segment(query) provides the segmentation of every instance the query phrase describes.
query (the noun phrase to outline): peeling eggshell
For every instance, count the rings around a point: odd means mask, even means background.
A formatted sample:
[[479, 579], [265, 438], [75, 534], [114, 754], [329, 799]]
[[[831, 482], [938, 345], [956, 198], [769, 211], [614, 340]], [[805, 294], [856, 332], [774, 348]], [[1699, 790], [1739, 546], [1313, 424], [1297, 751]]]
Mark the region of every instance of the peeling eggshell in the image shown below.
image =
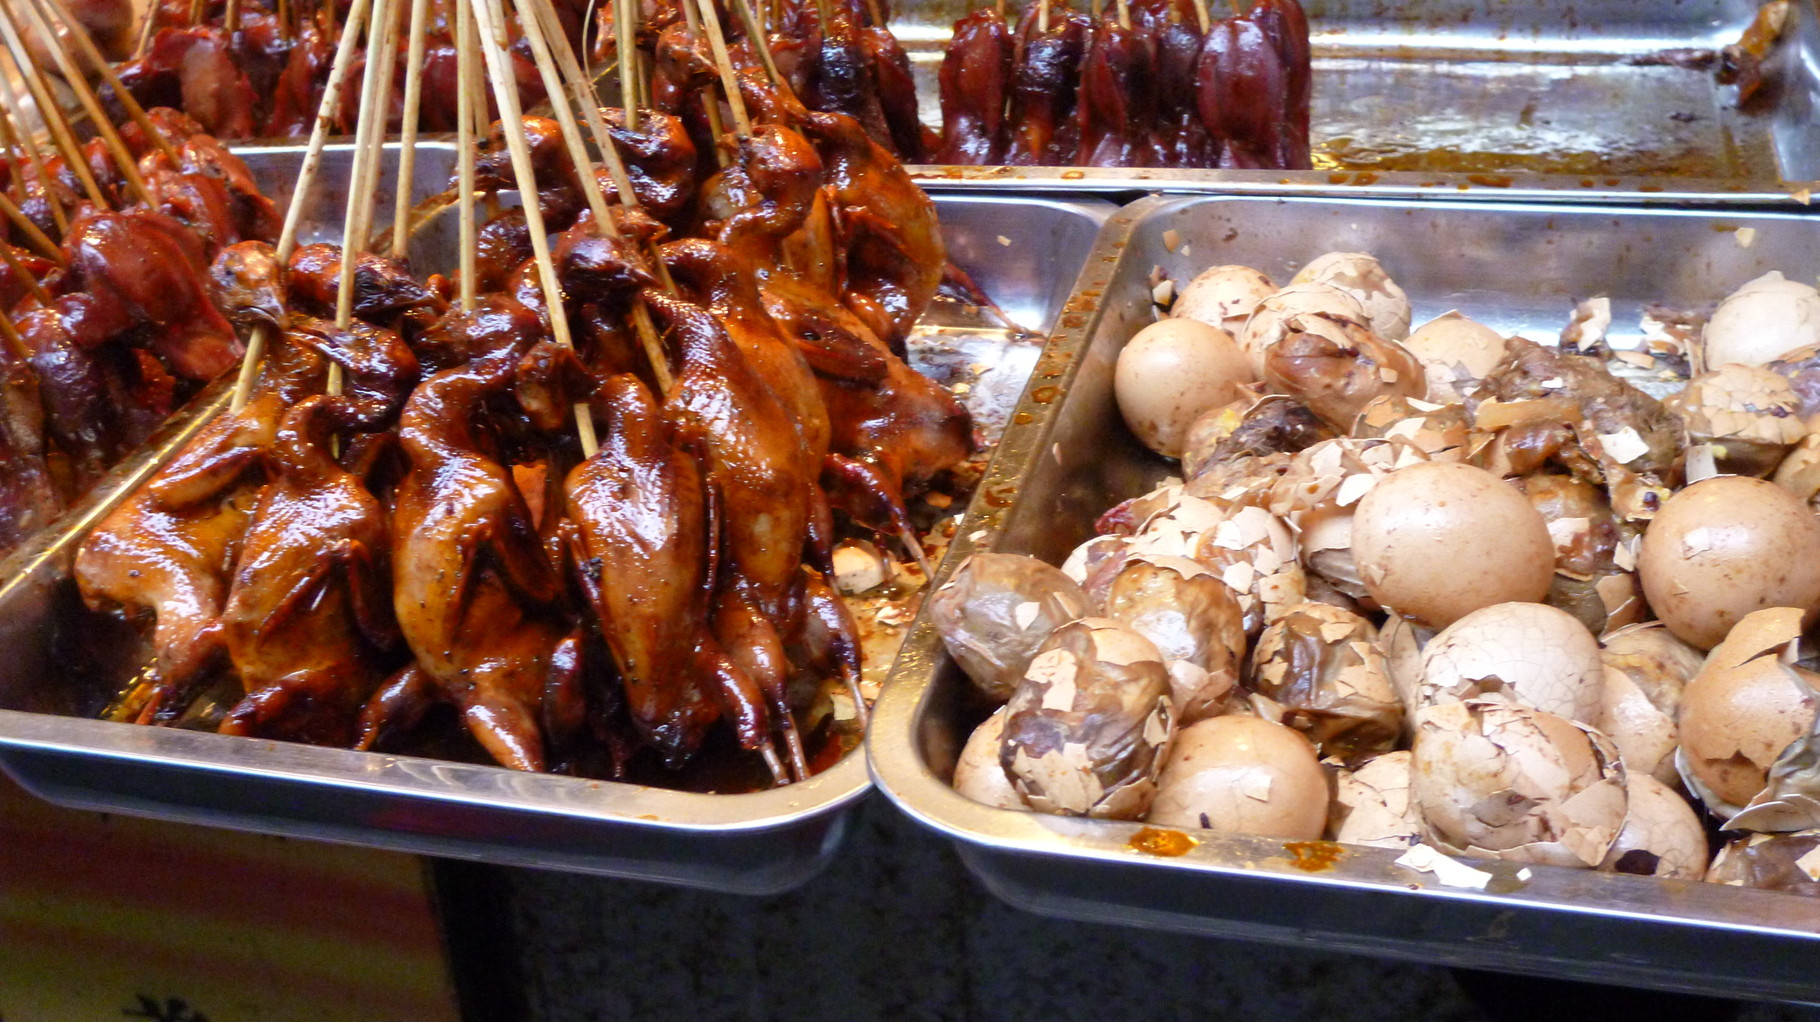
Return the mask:
[[1423, 452], [1431, 460], [1464, 461], [1472, 438], [1471, 423], [1462, 404], [1438, 404], [1399, 395], [1382, 395], [1369, 401], [1353, 425], [1352, 436], [1360, 438], [1380, 438], [1398, 440]]
[[1403, 706], [1389, 675], [1389, 666], [1377, 644], [1376, 629], [1364, 618], [1324, 604], [1304, 603], [1291, 608], [1265, 629], [1252, 656], [1251, 689], [1274, 704], [1274, 718], [1309, 737], [1321, 755], [1352, 759], [1392, 750], [1401, 734]]
[[[1129, 558], [1108, 589], [1101, 613], [1153, 641], [1169, 668], [1177, 723], [1186, 724], [1222, 712], [1226, 696], [1236, 685], [1247, 647], [1242, 614], [1236, 595], [1209, 569], [1185, 557]], [[1178, 663], [1189, 665], [1193, 670], [1176, 667]]]
[[1101, 602], [1095, 595], [1096, 586], [1100, 596], [1125, 559], [1130, 544], [1128, 535], [1104, 535], [1094, 537], [1077, 546], [1060, 567], [1062, 573], [1078, 584], [1088, 596], [1089, 612]]
[[1512, 487], [1483, 469], [1462, 463], [1426, 462], [1406, 465], [1379, 482], [1360, 500], [1353, 522], [1353, 556], [1365, 586], [1377, 603], [1432, 627], [1443, 627], [1475, 610], [1497, 603], [1541, 600], [1546, 595], [1554, 573], [1553, 541], [1539, 512]]
[[1676, 637], [1662, 623], [1653, 621], [1625, 627], [1603, 636], [1601, 657], [1606, 665], [1624, 671], [1658, 709], [1672, 719], [1678, 715], [1682, 691], [1701, 669], [1705, 659], [1702, 653]]
[[1720, 472], [1763, 477], [1775, 470], [1790, 447], [1800, 441], [1806, 432], [1800, 413], [1801, 401], [1783, 377], [1762, 366], [1726, 364], [1695, 376], [1663, 404], [1682, 417], [1689, 444], [1711, 444]]
[[[1743, 810], [1726, 821], [1726, 829], [1777, 832], [1804, 830], [1820, 827], [1820, 716], [1816, 716], [1806, 732], [1782, 751], [1769, 769], [1765, 786]], [[1820, 697], [1820, 689], [1816, 689], [1814, 675], [1802, 673], [1810, 697]]]
[[1312, 283], [1289, 286], [1278, 291], [1261, 301], [1235, 337], [1251, 362], [1256, 378], [1263, 379], [1265, 372], [1266, 352], [1291, 332], [1290, 321], [1299, 316], [1321, 314], [1353, 323], [1368, 329], [1368, 317], [1362, 305], [1347, 291], [1325, 284]]
[[1338, 429], [1347, 429], [1371, 400], [1384, 395], [1423, 398], [1427, 390], [1420, 364], [1395, 341], [1386, 340], [1352, 319], [1310, 312], [1289, 317], [1283, 323], [1283, 336], [1266, 350], [1264, 380], [1271, 391], [1291, 396]]
[[1678, 745], [1679, 732], [1673, 716], [1658, 708], [1627, 672], [1608, 664], [1604, 667], [1600, 712], [1592, 723], [1611, 739], [1617, 748], [1633, 782], [1639, 777], [1648, 776], [1666, 784], [1677, 784], [1678, 776], [1674, 763], [1674, 753]]
[[1400, 849], [1408, 848], [1421, 840], [1423, 829], [1419, 813], [1411, 798], [1412, 752], [1392, 751], [1375, 757], [1355, 770], [1340, 769], [1336, 774], [1335, 793], [1329, 820], [1330, 839], [1341, 843]]
[[1431, 840], [1449, 854], [1576, 867], [1593, 867], [1603, 862], [1622, 827], [1626, 813], [1625, 774], [1614, 747], [1598, 732], [1553, 714], [1510, 703], [1477, 701], [1430, 706], [1417, 714], [1411, 788]]
[[1377, 608], [1361, 579], [1352, 553], [1352, 525], [1354, 508], [1371, 488], [1398, 468], [1427, 458], [1420, 450], [1400, 440], [1360, 439], [1348, 437], [1319, 442], [1292, 457], [1287, 470], [1272, 484], [1267, 505], [1270, 511], [1285, 519], [1298, 534], [1302, 561], [1307, 573], [1321, 576], [1327, 583], [1350, 598]]
[[1436, 633], [1406, 619], [1391, 615], [1379, 630], [1379, 646], [1384, 653], [1392, 682], [1404, 707], [1403, 722], [1404, 744], [1413, 736], [1413, 719], [1420, 705], [1420, 691], [1422, 675], [1422, 650]]
[[1007, 700], [1018, 686], [1032, 658], [1054, 629], [1089, 612], [1088, 599], [1079, 586], [1056, 568], [1034, 558], [1014, 554], [978, 553], [969, 558], [929, 600], [928, 611], [948, 650], [981, 692], [998, 701]]
[[1233, 591], [1238, 600], [1248, 636], [1254, 636], [1290, 606], [1304, 601], [1305, 579], [1298, 557], [1298, 548], [1291, 530], [1279, 518], [1256, 506], [1236, 506], [1222, 512], [1218, 521], [1200, 533], [1195, 542], [1193, 558], [1212, 570]]
[[977, 802], [997, 808], [1030, 811], [1029, 807], [1010, 779], [1000, 761], [1000, 750], [1007, 707], [1000, 707], [974, 730], [960, 753], [953, 778], [953, 785], [957, 792]]
[[1441, 631], [1424, 649], [1420, 702], [1425, 706], [1464, 700], [1509, 700], [1577, 721], [1598, 720], [1604, 671], [1597, 642], [1579, 621], [1559, 609], [1532, 603], [1505, 603], [1475, 611]]
[[1701, 880], [1706, 871], [1710, 855], [1707, 836], [1698, 816], [1685, 799], [1666, 785], [1652, 777], [1629, 773], [1627, 788], [1628, 810], [1622, 830], [1599, 868], [1605, 871], [1680, 880]]
[[1820, 511], [1820, 433], [1807, 433], [1784, 457], [1777, 467], [1772, 477], [1773, 482], [1802, 501], [1813, 511]]
[[1425, 376], [1427, 401], [1448, 404], [1462, 403], [1478, 387], [1481, 380], [1495, 369], [1504, 357], [1504, 338], [1496, 331], [1453, 310], [1424, 324], [1401, 343], [1422, 364]]
[[1323, 832], [1328, 808], [1330, 786], [1308, 740], [1289, 728], [1253, 717], [1225, 716], [1205, 720], [1182, 729], [1164, 767], [1148, 823], [1185, 828], [1195, 827], [1291, 840], [1317, 840]]
[[1695, 349], [1700, 358], [1697, 368], [1727, 364], [1762, 365], [1798, 348], [1820, 343], [1820, 292], [1811, 286], [1784, 278], [1780, 272], [1772, 271], [1741, 286], [1719, 303], [1704, 329], [1702, 343]]
[[1000, 762], [1030, 806], [1038, 812], [1117, 819], [1141, 819], [1155, 794], [1157, 777], [1175, 730], [1167, 670], [1159, 652], [1146, 638], [1108, 619], [1087, 618], [1058, 627], [1037, 653], [1010, 700], [1000, 750]]
[[1263, 273], [1250, 267], [1235, 265], [1214, 266], [1201, 272], [1181, 290], [1171, 310], [1171, 316], [1193, 319], [1235, 334], [1239, 333], [1252, 313], [1261, 302], [1277, 291], [1276, 285]]
[[1244, 420], [1246, 413], [1257, 401], [1254, 397], [1244, 395], [1226, 404], [1203, 412], [1189, 427], [1182, 440], [1181, 462], [1184, 478], [1193, 479], [1211, 464], [1221, 443], [1231, 436]]
[[1799, 636], [1799, 612], [1791, 608], [1774, 608], [1747, 616], [1708, 657], [1704, 668], [1682, 692], [1678, 722], [1682, 737], [1676, 764], [1686, 784], [1716, 816], [1731, 818], [1765, 789], [1771, 770], [1786, 749], [1813, 730], [1820, 705], [1812, 687], [1819, 677], [1788, 664]]
[[1728, 843], [1717, 854], [1705, 876], [1706, 882], [1772, 890], [1820, 899], [1820, 829], [1803, 832], [1784, 834], [1753, 834]]
[[1339, 288], [1353, 296], [1365, 310], [1370, 328], [1382, 338], [1399, 341], [1408, 335], [1411, 319], [1410, 303], [1405, 293], [1391, 278], [1376, 258], [1366, 253], [1331, 252], [1318, 257], [1301, 269], [1290, 284], [1322, 283]]
[[1189, 427], [1206, 411], [1220, 407], [1240, 396], [1242, 387], [1254, 379], [1249, 362], [1228, 332], [1193, 319], [1171, 318], [1147, 325], [1131, 338], [1119, 354], [1115, 369], [1114, 389], [1118, 407], [1128, 428], [1148, 447], [1168, 457], [1180, 457]]
[[1766, 607], [1797, 607], [1811, 620], [1820, 602], [1820, 522], [1799, 499], [1768, 481], [1740, 476], [1720, 476], [1700, 481], [1674, 494], [1662, 507], [1643, 538], [1638, 568], [1648, 604], [1677, 636], [1700, 648], [1712, 648], [1745, 615]]

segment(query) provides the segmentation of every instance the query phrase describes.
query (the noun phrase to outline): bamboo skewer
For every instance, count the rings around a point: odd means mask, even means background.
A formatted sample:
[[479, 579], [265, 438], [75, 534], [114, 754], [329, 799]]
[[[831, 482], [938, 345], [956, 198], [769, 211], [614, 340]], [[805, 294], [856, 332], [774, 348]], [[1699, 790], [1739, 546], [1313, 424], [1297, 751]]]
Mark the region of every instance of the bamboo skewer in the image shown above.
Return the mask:
[[206, 6], [206, 0], [192, 0], [188, 15], [188, 22], [191, 27], [201, 25], [204, 19]]
[[[339, 41], [318, 109], [311, 135], [300, 167], [279, 240], [275, 248], [275, 257], [280, 266], [286, 265], [295, 248], [302, 214], [319, 168], [332, 114], [338, 104], [359, 28], [366, 16], [370, 0], [353, 0], [348, 14], [347, 25]], [[230, 411], [236, 412], [243, 408], [250, 392], [271, 328], [268, 324], [258, 324], [249, 338], [230, 404]]]
[[[606, 238], [621, 238], [587, 153], [586, 145], [569, 103], [545, 32], [546, 22], [543, 15], [547, 0], [524, 0], [519, 7], [521, 27], [529, 43], [569, 154], [598, 231]], [[654, 325], [642, 303], [634, 301], [632, 313], [634, 327], [662, 396], [670, 392], [672, 380]], [[637, 201], [622, 164], [614, 183], [623, 205], [634, 206]], [[617, 157], [608, 138], [602, 148]]]
[[[728, 155], [719, 147], [719, 140], [725, 132], [720, 118], [718, 101], [712, 94], [713, 90], [710, 86], [706, 91], [710, 94], [702, 103], [703, 111], [707, 119], [711, 137], [715, 140], [714, 153], [718, 165], [724, 169], [728, 164]], [[692, 36], [698, 39], [702, 37], [701, 18], [696, 6], [688, 0], [679, 0], [679, 5], [683, 10], [686, 24]]]
[[776, 66], [763, 25], [758, 20], [747, 0], [729, 0], [745, 28], [747, 36], [760, 58], [773, 85], [788, 92], [790, 88]]
[[[394, 0], [375, 0], [367, 31], [367, 62], [363, 70], [361, 101], [356, 123], [356, 139], [344, 215], [342, 248], [339, 267], [335, 324], [340, 331], [352, 326], [358, 256], [364, 249], [369, 227], [380, 158], [379, 150], [390, 99], [390, 68], [386, 56], [395, 40]], [[326, 391], [331, 396], [339, 396], [343, 390], [343, 375], [340, 364], [330, 361]]]
[[628, 127], [638, 131], [638, 110], [642, 105], [636, 43], [636, 0], [613, 0], [615, 16], [615, 46], [620, 78], [621, 104], [626, 113]]
[[699, 0], [702, 22], [709, 40], [721, 78], [727, 101], [732, 112], [738, 137], [745, 138], [751, 135], [751, 123], [738, 86], [737, 76], [732, 65], [718, 18], [713, 6], [713, 0]]
[[1121, 28], [1129, 30], [1132, 27], [1130, 17], [1128, 4], [1127, 0], [1116, 0], [1116, 5], [1118, 22]]
[[1211, 25], [1211, 19], [1207, 0], [1192, 0], [1200, 32], [1204, 36], [1209, 32]]
[[9, 316], [4, 314], [0, 314], [0, 342], [3, 342], [13, 357], [21, 362], [29, 360], [31, 352]]
[[179, 155], [168, 139], [155, 128], [143, 107], [124, 85], [105, 56], [99, 51], [87, 29], [76, 19], [63, 0], [42, 0], [69, 28], [71, 36], [86, 58], [110, 88], [129, 116], [162, 152], [175, 163], [179, 163]]
[[147, 7], [132, 54], [132, 59], [138, 59], [144, 56], [148, 49], [153, 34], [158, 8], [157, 3], [152, 3]]
[[[503, 12], [495, 6], [500, 0], [464, 0], [472, 6], [477, 20], [482, 50], [490, 72], [493, 94], [500, 108], [502, 130], [511, 158], [552, 332], [556, 341], [566, 347], [574, 347], [550, 253], [547, 233], [540, 208], [534, 170], [524, 132], [515, 79], [503, 45]], [[584, 457], [592, 457], [598, 450], [590, 409], [584, 402], [575, 406], [576, 425]]]
[[472, 12], [465, 3], [457, 3], [455, 8], [458, 88], [457, 105], [458, 137], [458, 191], [460, 195], [459, 220], [460, 237], [459, 256], [459, 297], [461, 310], [472, 313], [476, 303], [477, 241], [474, 206], [476, 141], [473, 107], [474, 86], [478, 81], [473, 60], [474, 28]]
[[13, 223], [33, 249], [39, 254], [60, 266], [65, 264], [63, 254], [56, 244], [34, 223], [24, 213], [21, 208], [0, 192], [0, 213]]
[[[14, 274], [22, 280], [31, 294], [43, 307], [51, 307], [53, 297], [44, 289], [39, 281], [25, 268], [8, 245], [0, 242], [0, 258]], [[5, 310], [0, 310], [0, 319], [11, 319]]]
[[[104, 195], [93, 177], [56, 100], [25, 47], [16, 29], [8, 7], [0, 5], [0, 31], [12, 56], [20, 78], [24, 82], [36, 105], [38, 117], [45, 125], [55, 145], [91, 200], [98, 206], [108, 206]], [[22, 108], [12, 112], [19, 131], [29, 132]]]
[[1050, 26], [1050, 0], [1039, 0], [1037, 28], [1039, 33], [1047, 33]]
[[224, 15], [224, 26], [226, 31], [231, 34], [239, 31], [241, 16], [241, 0], [227, 0]]
[[117, 163], [128, 186], [142, 203], [151, 209], [157, 206], [144, 179], [138, 170], [135, 159], [126, 148], [74, 60], [33, 0], [23, 0], [18, 6], [29, 20], [31, 27], [44, 41], [65, 80], [90, 118], [104, 144]]
[[[67, 233], [69, 222], [61, 204], [52, 193], [48, 168], [34, 141], [30, 139], [29, 129], [23, 118], [18, 99], [4, 70], [0, 66], [0, 102], [4, 107], [0, 112], [0, 119], [7, 127], [6, 134], [24, 153], [45, 193], [47, 203], [54, 223], [60, 234]], [[21, 197], [26, 194], [21, 180]]]
[[409, 47], [406, 70], [403, 117], [401, 125], [400, 144], [391, 256], [395, 259], [405, 259], [407, 252], [410, 231], [409, 214], [414, 174], [414, 145], [419, 124], [425, 44], [427, 34], [428, 0], [412, 0], [410, 12]]

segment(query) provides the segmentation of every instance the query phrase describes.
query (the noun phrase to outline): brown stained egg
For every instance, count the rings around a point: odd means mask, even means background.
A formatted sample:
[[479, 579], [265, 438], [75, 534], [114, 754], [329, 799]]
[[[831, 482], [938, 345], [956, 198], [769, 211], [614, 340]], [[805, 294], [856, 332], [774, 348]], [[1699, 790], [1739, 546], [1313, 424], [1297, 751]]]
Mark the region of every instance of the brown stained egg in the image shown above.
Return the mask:
[[1170, 312], [1171, 317], [1194, 319], [1236, 335], [1259, 304], [1277, 290], [1276, 285], [1262, 272], [1246, 266], [1226, 265], [1211, 267], [1199, 274], [1180, 291]]
[[1144, 444], [1169, 457], [1180, 457], [1190, 425], [1204, 412], [1228, 404], [1240, 395], [1240, 388], [1254, 379], [1250, 365], [1229, 333], [1193, 319], [1172, 318], [1153, 323], [1139, 331], [1120, 353], [1115, 370], [1114, 389], [1121, 414], [1128, 427]]
[[1752, 834], [1725, 845], [1714, 859], [1705, 877], [1706, 882], [1778, 891], [1820, 899], [1820, 829], [1784, 834]]
[[1646, 775], [1669, 785], [1679, 780], [1673, 758], [1679, 743], [1679, 731], [1672, 713], [1666, 713], [1652, 702], [1649, 697], [1627, 672], [1607, 664], [1604, 669], [1599, 713], [1592, 722], [1613, 741], [1633, 781]]
[[1353, 557], [1367, 591], [1380, 605], [1435, 629], [1443, 627], [1480, 608], [1500, 603], [1541, 600], [1547, 595], [1554, 572], [1554, 546], [1541, 514], [1515, 489], [1487, 471], [1463, 463], [1429, 462], [1402, 467], [1377, 483], [1360, 501], [1352, 523]]
[[1790, 744], [1808, 733], [1814, 726], [1817, 702], [1813, 687], [1820, 677], [1785, 664], [1775, 655], [1763, 655], [1727, 670], [1710, 665], [1683, 692], [1679, 722], [1682, 754], [1678, 763], [1688, 775], [1689, 786], [1702, 796], [1717, 815], [1730, 816], [1729, 807], [1744, 807], [1765, 788], [1771, 767]]
[[1182, 729], [1163, 769], [1147, 822], [1164, 826], [1207, 829], [1291, 840], [1319, 840], [1325, 825], [1329, 801], [1329, 784], [1310, 743], [1297, 732], [1278, 724], [1248, 716], [1223, 716], [1205, 720]]
[[1461, 855], [1586, 868], [1602, 863], [1620, 831], [1626, 814], [1625, 775], [1614, 748], [1597, 732], [1552, 714], [1511, 703], [1479, 701], [1433, 705], [1418, 713], [1413, 751], [1412, 792], [1431, 837], [1444, 851]]
[[1339, 288], [1353, 296], [1365, 310], [1370, 328], [1381, 337], [1395, 341], [1408, 335], [1411, 319], [1410, 303], [1405, 293], [1391, 278], [1376, 258], [1366, 253], [1332, 252], [1319, 257], [1308, 264], [1292, 279], [1291, 284], [1322, 283]]
[[1410, 796], [1412, 754], [1404, 749], [1377, 756], [1355, 770], [1339, 769], [1336, 775], [1334, 799], [1330, 810], [1329, 831], [1332, 840], [1342, 843], [1401, 849], [1407, 848], [1419, 842], [1423, 831], [1420, 815]]
[[1683, 689], [1701, 670], [1705, 657], [1703, 653], [1677, 638], [1660, 622], [1653, 621], [1625, 627], [1604, 636], [1602, 658], [1606, 665], [1624, 671], [1658, 709], [1672, 718], [1677, 715]]
[[1697, 350], [1703, 355], [1702, 368], [1727, 364], [1763, 365], [1795, 349], [1820, 343], [1820, 293], [1807, 284], [1785, 279], [1781, 273], [1773, 271], [1743, 285], [1720, 303], [1705, 326], [1702, 344]]
[[1228, 439], [1243, 422], [1247, 411], [1257, 402], [1249, 396], [1242, 396], [1225, 405], [1205, 411], [1191, 423], [1183, 438], [1180, 457], [1184, 478], [1192, 479], [1210, 464], [1221, 444]]
[[1536, 603], [1505, 603], [1477, 610], [1443, 629], [1424, 647], [1420, 701], [1425, 705], [1475, 699], [1510, 700], [1576, 721], [1593, 722], [1599, 717], [1604, 670], [1596, 640], [1577, 619], [1559, 609]]
[[1030, 661], [1054, 629], [1089, 612], [1088, 598], [1078, 585], [1059, 570], [1035, 558], [1014, 554], [978, 553], [969, 558], [929, 600], [929, 614], [950, 653], [981, 692], [999, 702], [1009, 698], [1019, 684]]
[[1457, 311], [1451, 311], [1417, 328], [1402, 344], [1422, 365], [1427, 386], [1426, 399], [1435, 403], [1454, 404], [1463, 402], [1503, 360], [1505, 349], [1504, 337], [1493, 329], [1468, 318]]
[[1008, 707], [1000, 707], [974, 730], [960, 753], [953, 779], [953, 785], [957, 792], [974, 801], [997, 808], [1029, 811], [1029, 806], [1018, 792], [1000, 761], [1002, 735]]
[[1807, 433], [1799, 413], [1801, 402], [1784, 378], [1764, 367], [1727, 364], [1697, 375], [1663, 404], [1682, 418], [1690, 444], [1712, 444], [1716, 467], [1723, 472], [1763, 477], [1775, 470], [1791, 446]]
[[1185, 557], [1129, 558], [1107, 590], [1102, 613], [1155, 643], [1169, 670], [1177, 722], [1184, 724], [1222, 713], [1227, 696], [1236, 686], [1248, 642], [1237, 597], [1211, 570]]
[[1274, 392], [1286, 394], [1305, 404], [1311, 411], [1339, 429], [1349, 429], [1365, 406], [1380, 396], [1423, 397], [1427, 387], [1419, 363], [1396, 342], [1380, 338], [1367, 327], [1347, 318], [1316, 313], [1292, 316], [1284, 322], [1284, 335], [1265, 352], [1265, 383]]
[[1000, 763], [1030, 806], [1038, 812], [1112, 819], [1139, 819], [1148, 809], [1156, 789], [1156, 778], [1175, 731], [1167, 670], [1156, 647], [1142, 636], [1108, 619], [1087, 618], [1058, 627], [1035, 656], [1009, 703], [1000, 750]]
[[1363, 617], [1325, 604], [1304, 603], [1291, 608], [1262, 632], [1252, 659], [1251, 687], [1259, 699], [1258, 714], [1291, 727], [1309, 737], [1321, 755], [1351, 760], [1393, 749], [1401, 733], [1403, 705], [1389, 676], [1389, 665], [1376, 643], [1376, 629]]
[[1368, 330], [1368, 316], [1358, 301], [1344, 290], [1326, 284], [1313, 283], [1289, 286], [1265, 298], [1258, 306], [1235, 338], [1251, 364], [1256, 379], [1265, 376], [1265, 359], [1267, 351], [1291, 332], [1291, 321], [1298, 317], [1318, 314], [1354, 323]]
[[1707, 868], [1710, 854], [1707, 836], [1698, 816], [1683, 797], [1655, 778], [1631, 773], [1627, 779], [1628, 810], [1622, 830], [1599, 868], [1606, 871], [1679, 880], [1701, 880]]
[[1644, 536], [1638, 567], [1647, 601], [1658, 617], [1679, 637], [1700, 648], [1712, 648], [1745, 615], [1766, 607], [1799, 607], [1810, 621], [1820, 601], [1820, 523], [1801, 501], [1771, 482], [1741, 476], [1720, 476], [1700, 481], [1678, 492], [1664, 504]]

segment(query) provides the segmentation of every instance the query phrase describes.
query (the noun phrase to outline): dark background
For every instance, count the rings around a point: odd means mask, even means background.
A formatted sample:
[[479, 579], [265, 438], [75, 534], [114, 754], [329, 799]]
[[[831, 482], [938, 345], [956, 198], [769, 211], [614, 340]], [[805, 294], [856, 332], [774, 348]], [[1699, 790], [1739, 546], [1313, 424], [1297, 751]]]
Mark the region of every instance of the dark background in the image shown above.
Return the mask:
[[1003, 905], [973, 880], [943, 839], [922, 830], [876, 796], [857, 810], [848, 840], [828, 870], [800, 889], [777, 897], [751, 898], [541, 871], [445, 863], [438, 868], [467, 1017], [475, 1022], [684, 1019], [843, 1022], [854, 1020], [1160, 1020], [1212, 1018], [1328, 1022], [1361, 1020], [1667, 1022], [1683, 1019], [1749, 1022], [1820, 1022], [1820, 1007], [1729, 1002], [1448, 969], [1347, 955], [1048, 919]]

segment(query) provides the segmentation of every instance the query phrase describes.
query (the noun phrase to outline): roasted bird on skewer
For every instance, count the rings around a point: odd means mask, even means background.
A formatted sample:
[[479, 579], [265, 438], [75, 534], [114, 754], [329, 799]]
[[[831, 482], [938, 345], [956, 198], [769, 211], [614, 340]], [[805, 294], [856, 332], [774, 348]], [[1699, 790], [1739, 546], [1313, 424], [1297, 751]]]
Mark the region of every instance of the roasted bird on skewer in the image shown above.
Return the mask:
[[704, 756], [741, 765], [742, 784], [799, 781], [853, 742], [827, 709], [839, 699], [863, 722], [861, 633], [833, 581], [833, 547], [843, 535], [872, 535], [913, 562], [924, 556], [907, 500], [974, 454], [975, 431], [964, 407], [901, 358], [908, 330], [934, 297], [947, 260], [931, 202], [853, 117], [809, 110], [758, 70], [723, 67], [757, 121], [709, 142], [726, 166], [706, 175], [681, 119], [655, 111], [600, 110], [603, 166], [577, 163], [574, 119], [525, 117], [496, 123], [479, 147], [473, 181], [482, 192], [514, 190], [532, 201], [476, 228], [471, 276], [419, 278], [399, 259], [327, 245], [302, 246], [285, 258], [259, 242], [240, 242], [216, 259], [216, 286], [230, 317], [270, 332], [245, 403], [215, 420], [85, 538], [75, 565], [90, 606], [151, 619], [152, 667], [112, 710], [116, 718], [376, 750], [420, 750], [434, 737], [444, 751], [523, 770], [615, 777], [681, 767]]

